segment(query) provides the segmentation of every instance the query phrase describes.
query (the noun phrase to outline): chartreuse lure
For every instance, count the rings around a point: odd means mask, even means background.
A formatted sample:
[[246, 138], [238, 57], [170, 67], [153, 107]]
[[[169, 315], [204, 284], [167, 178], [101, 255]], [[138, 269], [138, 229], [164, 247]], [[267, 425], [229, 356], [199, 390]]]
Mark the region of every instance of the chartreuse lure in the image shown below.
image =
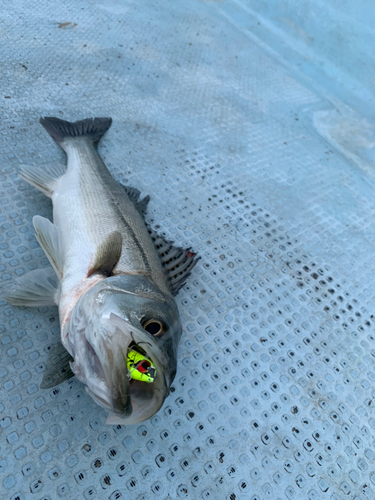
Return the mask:
[[155, 366], [151, 360], [136, 350], [130, 349], [127, 356], [127, 367], [130, 378], [143, 382], [149, 383], [153, 383], [155, 379], [156, 375], [156, 370]]

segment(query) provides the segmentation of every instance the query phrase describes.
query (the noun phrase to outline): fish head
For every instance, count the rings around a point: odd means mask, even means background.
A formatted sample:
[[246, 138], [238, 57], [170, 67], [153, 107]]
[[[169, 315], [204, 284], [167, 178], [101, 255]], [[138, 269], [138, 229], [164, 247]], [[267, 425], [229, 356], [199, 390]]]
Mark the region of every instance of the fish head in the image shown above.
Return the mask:
[[[151, 417], [159, 410], [168, 394], [177, 369], [177, 349], [182, 330], [177, 306], [172, 296], [164, 294], [148, 277], [140, 275], [118, 275], [101, 280], [81, 297], [72, 312], [69, 324], [69, 345], [74, 361], [71, 366], [78, 379], [86, 385], [87, 392], [97, 403], [109, 412], [108, 424], [132, 424], [141, 422]], [[153, 364], [153, 381], [149, 383], [132, 378], [127, 362], [130, 350], [140, 352]]]

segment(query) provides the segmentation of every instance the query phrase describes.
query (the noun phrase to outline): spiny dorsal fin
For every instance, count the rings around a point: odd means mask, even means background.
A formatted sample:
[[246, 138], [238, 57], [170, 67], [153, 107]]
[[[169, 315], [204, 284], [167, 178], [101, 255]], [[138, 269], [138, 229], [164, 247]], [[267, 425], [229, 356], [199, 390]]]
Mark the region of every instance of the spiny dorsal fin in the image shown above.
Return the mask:
[[196, 257], [196, 255], [190, 248], [186, 249], [174, 246], [170, 241], [166, 240], [154, 230], [148, 227], [148, 231], [158, 253], [163, 266], [168, 276], [172, 294], [176, 296], [178, 292], [184, 285], [187, 278], [198, 261], [201, 257]]
[[[200, 258], [196, 258], [196, 254], [189, 249], [184, 249], [174, 246], [171, 242], [166, 240], [146, 224], [149, 233], [152, 239], [163, 266], [168, 276], [172, 294], [176, 296], [178, 292], [184, 285], [186, 280], [193, 268]], [[148, 196], [139, 201], [140, 193], [138, 189], [120, 184], [123, 189], [133, 203], [138, 212], [143, 216], [147, 208], [150, 197]]]
[[135, 206], [139, 213], [143, 216], [145, 213], [147, 209], [148, 204], [150, 200], [150, 196], [148, 194], [147, 196], [135, 204]]
[[49, 355], [46, 363], [46, 367], [40, 387], [42, 389], [47, 389], [52, 388], [73, 377], [74, 375], [70, 367], [70, 363], [74, 359], [64, 347], [61, 342], [57, 342], [57, 343], [49, 347]]
[[137, 202], [139, 198], [141, 193], [140, 192], [138, 189], [121, 184], [122, 187], [125, 192], [133, 203], [135, 203]]
[[36, 233], [36, 237], [38, 242], [42, 248], [55, 271], [59, 279], [61, 279], [63, 274], [64, 261], [64, 257], [62, 245], [62, 240], [59, 228], [46, 218], [37, 215], [33, 217], [33, 223]]
[[55, 189], [57, 182], [66, 172], [66, 167], [60, 164], [45, 165], [44, 168], [26, 165], [20, 165], [18, 175], [24, 180], [34, 187], [42, 192], [47, 196], [51, 198]]
[[58, 304], [58, 280], [54, 271], [51, 267], [43, 269], [37, 269], [26, 274], [20, 277], [8, 288], [3, 288], [0, 294], [0, 298], [7, 301], [12, 305], [21, 306], [37, 307], [46, 306], [53, 306]]
[[151, 197], [147, 196], [141, 200], [139, 200], [140, 194], [141, 194], [139, 190], [138, 189], [120, 184], [123, 189], [133, 203], [135, 207], [142, 216], [143, 216], [147, 209], [148, 201], [149, 203]]
[[121, 256], [122, 248], [122, 237], [119, 231], [115, 231], [110, 233], [104, 241], [98, 248], [94, 263], [87, 276], [97, 273], [102, 274], [107, 277], [110, 276], [114, 268], [118, 262]]

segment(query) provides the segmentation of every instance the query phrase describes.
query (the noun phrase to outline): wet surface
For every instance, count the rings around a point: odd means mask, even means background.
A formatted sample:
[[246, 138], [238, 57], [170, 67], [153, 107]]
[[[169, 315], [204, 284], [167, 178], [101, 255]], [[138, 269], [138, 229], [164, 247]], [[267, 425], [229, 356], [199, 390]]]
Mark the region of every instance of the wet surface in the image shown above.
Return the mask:
[[22, 309], [1, 303], [0, 434], [0, 497], [6, 499], [107, 498], [162, 499], [320, 499], [373, 499], [375, 487], [374, 398], [375, 239], [371, 125], [342, 103], [335, 100], [283, 61], [255, 37], [249, 37], [234, 3], [227, 2], [89, 1], [49, 3], [31, 0], [8, 4], [1, 17], [2, 52], [0, 217], [1, 281], [5, 285], [24, 273], [49, 264], [35, 239], [31, 218], [36, 214], [51, 218], [51, 201], [16, 176], [17, 165], [63, 163], [65, 157], [37, 122], [42, 114], [72, 120], [93, 116], [111, 116], [114, 123], [100, 145], [100, 153], [116, 178], [151, 196], [147, 218], [166, 238], [196, 251], [203, 257], [177, 299], [185, 331], [179, 348], [179, 366], [171, 394], [157, 415], [140, 426], [105, 426], [106, 412], [96, 405], [75, 378], [50, 391], [39, 389], [50, 347], [60, 337], [56, 308]]

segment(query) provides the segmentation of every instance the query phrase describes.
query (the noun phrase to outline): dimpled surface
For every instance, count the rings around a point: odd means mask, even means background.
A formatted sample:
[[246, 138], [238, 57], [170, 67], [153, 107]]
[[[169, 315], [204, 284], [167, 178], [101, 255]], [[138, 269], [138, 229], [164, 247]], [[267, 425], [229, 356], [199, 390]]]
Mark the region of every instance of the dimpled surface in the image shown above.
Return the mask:
[[0, 219], [0, 279], [3, 286], [21, 275], [49, 263], [35, 240], [31, 219], [36, 214], [51, 218], [51, 201], [16, 177], [19, 163], [39, 165], [66, 161], [63, 154], [37, 122], [41, 114], [74, 120], [91, 116], [111, 116], [114, 124], [100, 144], [100, 153], [115, 178], [151, 196], [147, 218], [162, 234], [181, 245], [191, 246], [203, 257], [177, 299], [184, 327], [179, 353], [179, 367], [172, 391], [159, 413], [143, 425], [114, 427], [105, 425], [106, 414], [86, 394], [83, 386], [73, 379], [52, 390], [39, 389], [50, 346], [59, 339], [57, 308], [16, 308], [1, 302], [0, 431], [0, 498], [5, 499], [108, 499], [299, 500], [364, 500], [375, 496], [374, 337], [375, 286], [373, 173], [362, 144], [350, 143], [361, 120], [280, 58], [254, 35], [239, 3], [150, 0], [63, 1], [19, 0], [2, 4], [1, 24]]

